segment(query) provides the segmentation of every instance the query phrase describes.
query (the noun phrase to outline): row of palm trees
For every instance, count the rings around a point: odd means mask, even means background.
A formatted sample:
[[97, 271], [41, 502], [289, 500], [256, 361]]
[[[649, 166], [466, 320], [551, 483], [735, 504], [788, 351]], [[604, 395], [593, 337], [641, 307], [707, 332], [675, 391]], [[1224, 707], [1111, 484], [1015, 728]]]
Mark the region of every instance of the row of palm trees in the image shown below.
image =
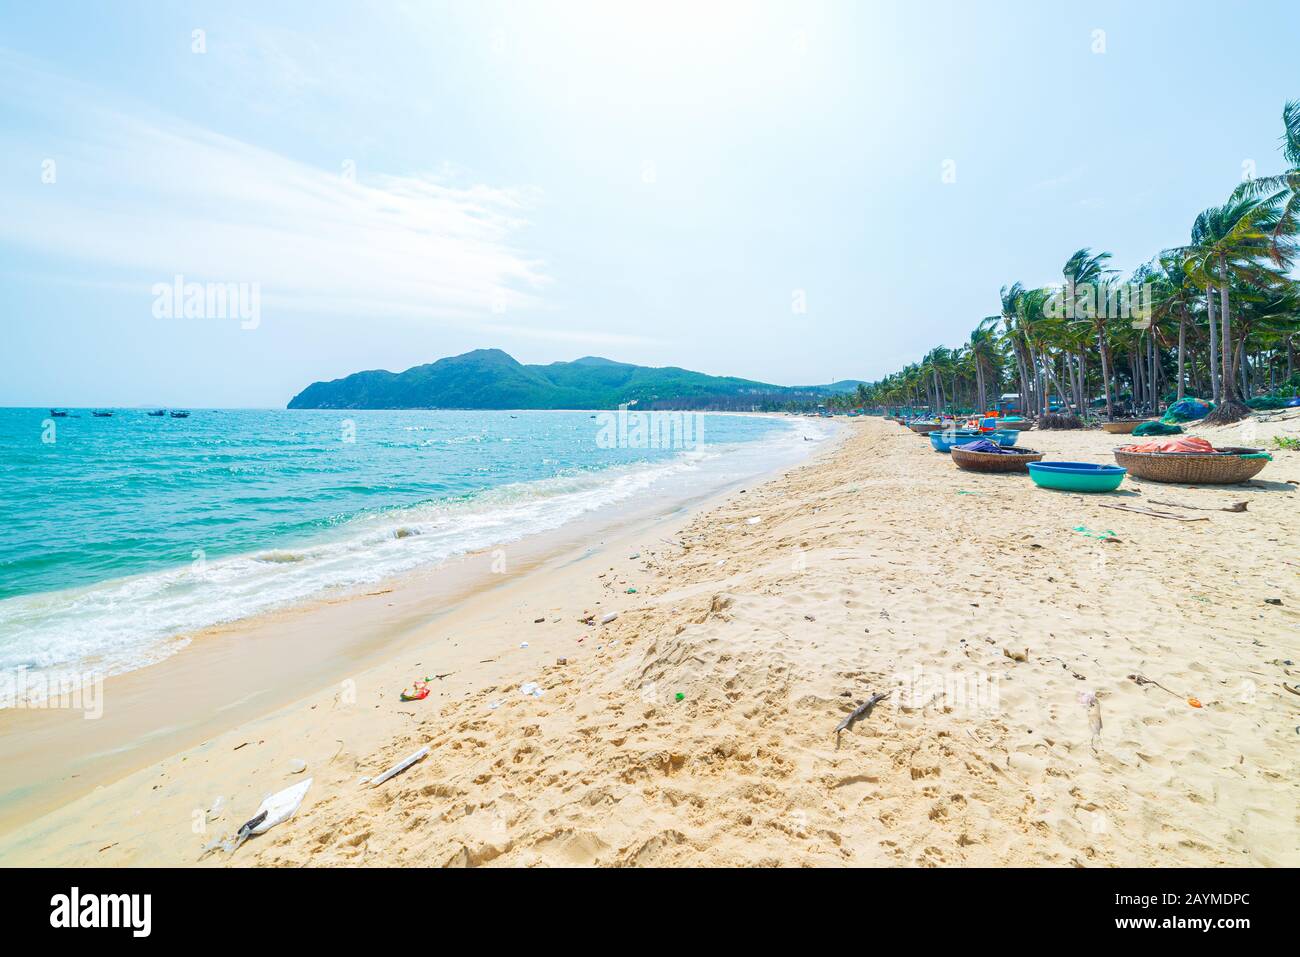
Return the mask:
[[1214, 421], [1234, 422], [1251, 412], [1245, 401], [1257, 395], [1294, 390], [1300, 385], [1295, 354], [1300, 338], [1300, 285], [1290, 277], [1300, 220], [1300, 100], [1283, 107], [1285, 173], [1242, 182], [1223, 205], [1206, 210], [1194, 219], [1188, 243], [1165, 250], [1123, 282], [1111, 264], [1111, 253], [1079, 249], [1063, 263], [1061, 288], [1026, 288], [1017, 282], [1001, 288], [999, 313], [982, 320], [957, 348], [934, 347], [919, 361], [830, 402], [831, 407], [928, 407], [933, 410], [990, 409], [1001, 391], [1018, 391], [1026, 414], [1072, 409], [1085, 415], [1096, 403], [1109, 419], [1122, 411], [1155, 413], [1163, 402], [1194, 395], [1215, 401]]

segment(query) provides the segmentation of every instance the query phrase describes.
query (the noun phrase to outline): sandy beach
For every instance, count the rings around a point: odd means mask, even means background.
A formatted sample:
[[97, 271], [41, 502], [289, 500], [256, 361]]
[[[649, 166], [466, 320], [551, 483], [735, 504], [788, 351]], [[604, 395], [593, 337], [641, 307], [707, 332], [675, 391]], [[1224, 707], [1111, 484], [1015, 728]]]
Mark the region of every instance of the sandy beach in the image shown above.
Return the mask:
[[[441, 613], [411, 611], [401, 645], [332, 682], [111, 781], [0, 836], [0, 862], [15, 865], [389, 866], [1300, 865], [1296, 767], [1300, 697], [1285, 688], [1300, 681], [1300, 611], [1297, 541], [1300, 452], [1284, 451], [1249, 485], [1193, 488], [1127, 480], [1120, 496], [1086, 496], [1035, 489], [1027, 476], [965, 474], [923, 439], [888, 421], [854, 419], [834, 447], [805, 464], [687, 513], [638, 523], [539, 559]], [[296, 817], [228, 854], [201, 850], [237, 829], [266, 795], [311, 776], [313, 783]], [[1124, 438], [1091, 432], [1026, 432], [1019, 443], [1067, 460], [1105, 461]], [[1179, 522], [1100, 506], [1153, 500], [1201, 507]], [[361, 782], [425, 745], [429, 756], [377, 788]], [[1255, 446], [1300, 430], [1300, 416], [1256, 424]], [[1240, 427], [1188, 430], [1219, 445], [1240, 445]], [[890, 693], [839, 736], [834, 728], [871, 694]], [[433, 691], [425, 701], [400, 702], [399, 692], [427, 674]], [[1246, 511], [1213, 510], [1242, 501]]]

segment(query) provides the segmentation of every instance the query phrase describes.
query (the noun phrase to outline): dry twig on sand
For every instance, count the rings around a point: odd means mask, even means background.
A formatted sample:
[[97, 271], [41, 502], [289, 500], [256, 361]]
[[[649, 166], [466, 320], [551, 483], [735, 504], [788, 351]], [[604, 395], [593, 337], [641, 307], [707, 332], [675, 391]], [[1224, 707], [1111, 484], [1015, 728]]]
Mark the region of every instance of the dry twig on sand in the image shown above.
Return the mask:
[[1248, 502], [1244, 501], [1237, 502], [1227, 506], [1215, 506], [1209, 507], [1154, 500], [1149, 500], [1151, 504], [1169, 506], [1187, 509], [1230, 512], [1237, 513], [1247, 511]]
[[1209, 521], [1207, 517], [1200, 516], [1194, 517], [1180, 515], [1175, 513], [1120, 504], [1097, 503], [1102, 507], [1122, 510], [1164, 518], [1187, 522], [1198, 521]]
[[838, 751], [840, 744], [840, 735], [845, 730], [851, 730], [856, 722], [869, 715], [871, 711], [878, 702], [889, 695], [891, 691], [887, 690], [872, 695], [861, 705], [855, 709], [839, 723], [835, 730], [837, 742], [836, 748]]

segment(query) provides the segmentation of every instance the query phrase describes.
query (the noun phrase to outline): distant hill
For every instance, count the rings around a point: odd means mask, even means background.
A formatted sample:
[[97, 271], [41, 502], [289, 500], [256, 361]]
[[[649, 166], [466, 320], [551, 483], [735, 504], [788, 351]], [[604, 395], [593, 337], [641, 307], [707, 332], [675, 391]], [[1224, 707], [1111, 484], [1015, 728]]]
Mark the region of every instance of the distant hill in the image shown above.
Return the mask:
[[732, 377], [712, 376], [675, 367], [651, 368], [592, 356], [544, 365], [523, 365], [500, 349], [481, 349], [396, 373], [380, 370], [359, 372], [333, 381], [313, 383], [288, 402], [289, 409], [396, 409], [419, 408], [491, 409], [613, 409], [624, 403], [645, 409], [728, 410], [772, 409], [815, 405], [824, 395], [845, 390], [834, 386], [787, 387]]
[[795, 387], [826, 393], [845, 393], [855, 391], [859, 385], [869, 385], [863, 380], [849, 379], [835, 381], [827, 385], [821, 386]]

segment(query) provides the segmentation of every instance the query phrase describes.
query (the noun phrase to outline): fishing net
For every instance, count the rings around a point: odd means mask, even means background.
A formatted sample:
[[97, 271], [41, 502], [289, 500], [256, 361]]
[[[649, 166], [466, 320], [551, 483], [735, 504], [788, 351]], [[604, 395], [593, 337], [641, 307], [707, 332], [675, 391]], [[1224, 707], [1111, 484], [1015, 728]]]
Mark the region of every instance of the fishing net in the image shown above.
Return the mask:
[[1158, 436], [1182, 434], [1183, 430], [1181, 427], [1156, 420], [1142, 423], [1133, 430], [1132, 434], [1136, 436]]
[[1196, 398], [1188, 397], [1171, 404], [1162, 417], [1163, 421], [1167, 423], [1180, 423], [1205, 418], [1215, 407], [1213, 403]]

